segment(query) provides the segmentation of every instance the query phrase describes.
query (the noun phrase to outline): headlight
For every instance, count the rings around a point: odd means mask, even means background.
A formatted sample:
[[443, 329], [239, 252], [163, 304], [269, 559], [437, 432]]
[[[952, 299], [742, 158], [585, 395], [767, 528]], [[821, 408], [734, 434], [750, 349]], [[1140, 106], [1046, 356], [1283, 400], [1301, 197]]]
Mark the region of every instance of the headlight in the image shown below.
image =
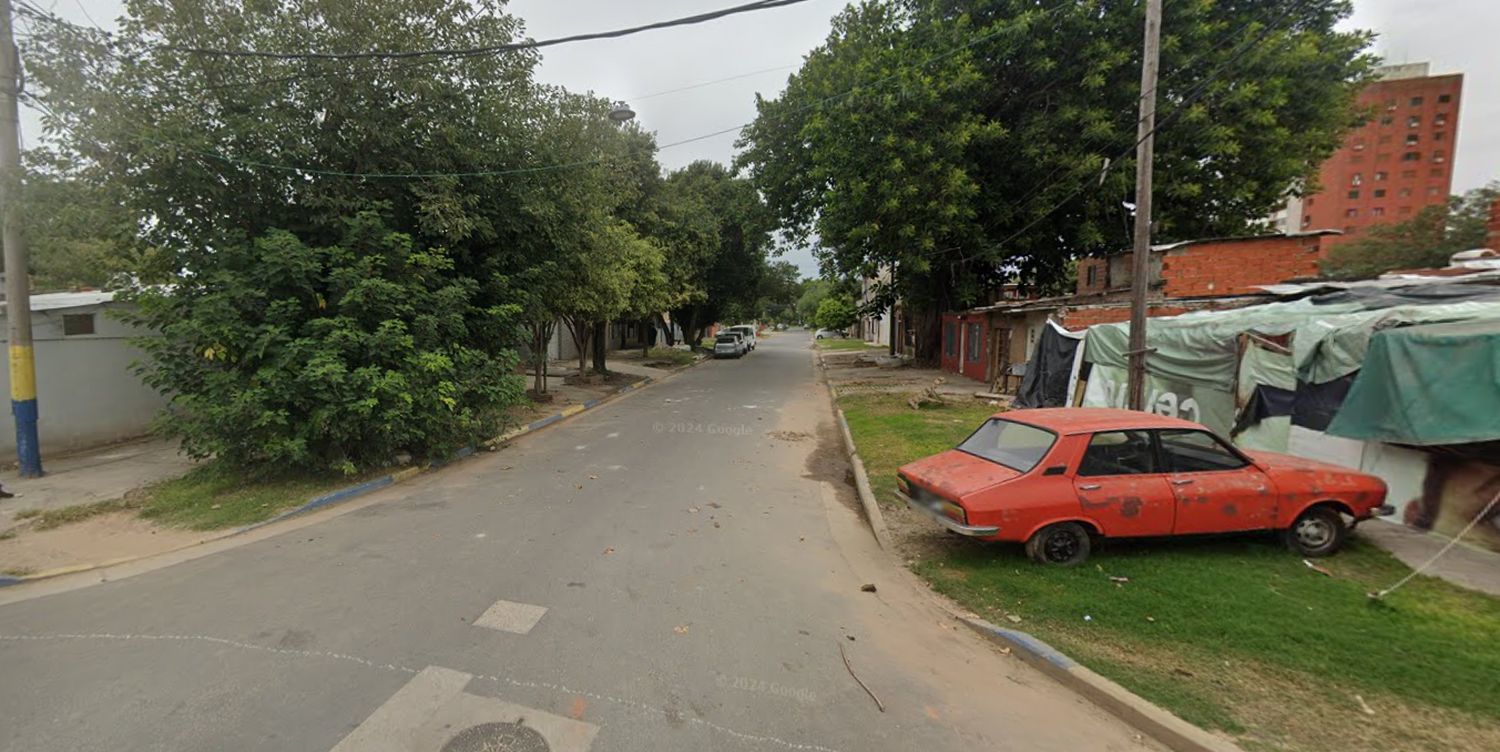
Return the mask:
[[910, 495], [911, 490], [908, 480], [902, 475], [898, 474], [896, 484], [899, 491], [904, 494]]

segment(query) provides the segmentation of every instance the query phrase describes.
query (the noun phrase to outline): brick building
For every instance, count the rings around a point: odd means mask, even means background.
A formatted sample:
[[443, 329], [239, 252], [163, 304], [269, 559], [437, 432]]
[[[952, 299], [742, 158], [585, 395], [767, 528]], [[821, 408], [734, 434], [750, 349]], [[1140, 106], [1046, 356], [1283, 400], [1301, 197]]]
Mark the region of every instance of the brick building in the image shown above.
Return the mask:
[[[1015, 389], [1048, 318], [1071, 330], [1129, 320], [1132, 279], [1132, 256], [1127, 253], [1078, 261], [1076, 294], [1048, 299], [1001, 301], [993, 305], [943, 315], [941, 367], [945, 370], [990, 383], [1003, 394]], [[1150, 266], [1152, 275], [1148, 316], [1172, 316], [1194, 311], [1228, 309], [1263, 302], [1267, 294], [1258, 287], [1315, 278], [1328, 241], [1339, 236], [1336, 231], [1316, 232], [1189, 241], [1154, 247]]]
[[1289, 232], [1327, 229], [1342, 230], [1344, 238], [1330, 239], [1331, 245], [1359, 235], [1372, 225], [1401, 222], [1411, 218], [1424, 207], [1444, 204], [1451, 192], [1459, 112], [1463, 83], [1463, 74], [1430, 75], [1427, 63], [1385, 67], [1378, 70], [1379, 79], [1362, 90], [1358, 102], [1370, 113], [1370, 120], [1346, 139], [1344, 146], [1321, 166], [1318, 177], [1319, 193], [1290, 201], [1285, 211], [1277, 215], [1278, 229]]

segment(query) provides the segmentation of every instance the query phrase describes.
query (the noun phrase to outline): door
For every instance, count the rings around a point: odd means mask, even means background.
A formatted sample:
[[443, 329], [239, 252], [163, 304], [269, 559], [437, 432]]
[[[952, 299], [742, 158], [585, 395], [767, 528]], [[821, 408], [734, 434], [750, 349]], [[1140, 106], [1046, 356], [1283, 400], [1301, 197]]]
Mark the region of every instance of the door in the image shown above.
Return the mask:
[[1150, 433], [1146, 431], [1099, 432], [1091, 437], [1075, 476], [1075, 487], [1085, 516], [1097, 522], [1106, 535], [1119, 537], [1167, 535], [1172, 532], [1176, 510], [1176, 499], [1159, 466], [1159, 457]]
[[1179, 504], [1174, 533], [1183, 534], [1224, 532], [1272, 527], [1276, 519], [1277, 493], [1273, 483], [1242, 455], [1209, 432], [1189, 429], [1161, 430], [1158, 435], [1168, 480]]

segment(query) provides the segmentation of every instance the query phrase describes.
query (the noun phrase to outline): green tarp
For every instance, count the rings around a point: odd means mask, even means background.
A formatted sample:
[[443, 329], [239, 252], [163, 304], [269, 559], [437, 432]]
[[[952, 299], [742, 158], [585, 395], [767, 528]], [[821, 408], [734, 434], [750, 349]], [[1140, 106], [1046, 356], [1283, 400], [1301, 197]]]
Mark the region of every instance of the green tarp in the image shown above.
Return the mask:
[[1417, 326], [1382, 331], [1372, 338], [1361, 370], [1343, 404], [1327, 433], [1352, 439], [1420, 445], [1439, 445], [1489, 441], [1500, 438], [1500, 320], [1492, 319], [1458, 323]]
[[[1237, 411], [1257, 385], [1296, 389], [1298, 384], [1323, 385], [1359, 373], [1371, 358], [1372, 342], [1390, 332], [1432, 329], [1435, 325], [1500, 321], [1500, 288], [1475, 285], [1418, 285], [1399, 289], [1355, 289], [1322, 296], [1223, 311], [1199, 312], [1149, 321], [1147, 369], [1156, 397], [1146, 409], [1198, 421], [1228, 437]], [[1374, 432], [1371, 421], [1384, 421], [1380, 441], [1425, 444], [1433, 433], [1416, 413], [1427, 412], [1432, 393], [1408, 391], [1404, 380], [1398, 385], [1373, 385], [1366, 389], [1392, 389], [1408, 397], [1397, 401], [1388, 393], [1384, 403], [1369, 399], [1341, 408], [1329, 433], [1363, 439], [1343, 431]], [[1128, 323], [1091, 326], [1085, 344], [1085, 359], [1106, 384], [1095, 385], [1092, 375], [1082, 404], [1092, 406], [1123, 405], [1122, 386], [1128, 363]], [[1442, 435], [1474, 437], [1446, 441], [1500, 440], [1500, 411], [1475, 409], [1492, 403], [1480, 399], [1475, 405], [1462, 409]], [[1494, 369], [1486, 369], [1477, 361], [1455, 363], [1445, 375], [1450, 383], [1468, 383], [1485, 392], [1485, 400], [1500, 400]], [[1291, 358], [1252, 354], [1247, 361], [1240, 349], [1240, 336], [1248, 333], [1290, 342]], [[1433, 357], [1431, 350], [1405, 349], [1385, 357], [1398, 364], [1404, 358]], [[1188, 414], [1181, 406], [1190, 405], [1198, 417]], [[1375, 411], [1371, 416], [1355, 416], [1352, 412]], [[1438, 360], [1430, 368], [1448, 368]], [[1362, 373], [1354, 382], [1357, 390], [1363, 377]]]

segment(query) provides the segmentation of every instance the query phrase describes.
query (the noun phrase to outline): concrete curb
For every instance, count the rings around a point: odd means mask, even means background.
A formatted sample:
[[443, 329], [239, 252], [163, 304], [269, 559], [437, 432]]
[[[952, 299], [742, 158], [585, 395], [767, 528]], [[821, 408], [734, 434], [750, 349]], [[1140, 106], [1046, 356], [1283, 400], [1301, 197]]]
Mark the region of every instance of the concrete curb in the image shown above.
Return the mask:
[[884, 551], [891, 550], [888, 530], [881, 510], [872, 490], [864, 463], [859, 456], [843, 410], [838, 407], [836, 391], [832, 383], [826, 380], [826, 368], [821, 351], [815, 350], [819, 367], [825, 372], [825, 383], [828, 388], [831, 406], [835, 412], [848, 457], [852, 465], [857, 495], [878, 545]]
[[1192, 725], [1067, 657], [1046, 643], [1027, 633], [1003, 628], [976, 617], [960, 617], [961, 621], [984, 637], [1012, 651], [1016, 656], [1121, 720], [1177, 752], [1243, 752], [1235, 744]]
[[[444, 467], [475, 453], [476, 447], [464, 447], [448, 458], [437, 460], [314, 497], [302, 505], [270, 519], [207, 538], [182, 547], [139, 556], [125, 557], [96, 563], [76, 565], [20, 576], [0, 575], [0, 588], [8, 587], [76, 573], [105, 568], [165, 554], [239, 535], [320, 509], [335, 505], [401, 483], [424, 473]], [[655, 383], [659, 383], [706, 362], [707, 357], [690, 364], [681, 366], [660, 377], [648, 377], [638, 382], [622, 387], [613, 394], [577, 405], [509, 432], [483, 444], [484, 449], [495, 447], [588, 410]]]

